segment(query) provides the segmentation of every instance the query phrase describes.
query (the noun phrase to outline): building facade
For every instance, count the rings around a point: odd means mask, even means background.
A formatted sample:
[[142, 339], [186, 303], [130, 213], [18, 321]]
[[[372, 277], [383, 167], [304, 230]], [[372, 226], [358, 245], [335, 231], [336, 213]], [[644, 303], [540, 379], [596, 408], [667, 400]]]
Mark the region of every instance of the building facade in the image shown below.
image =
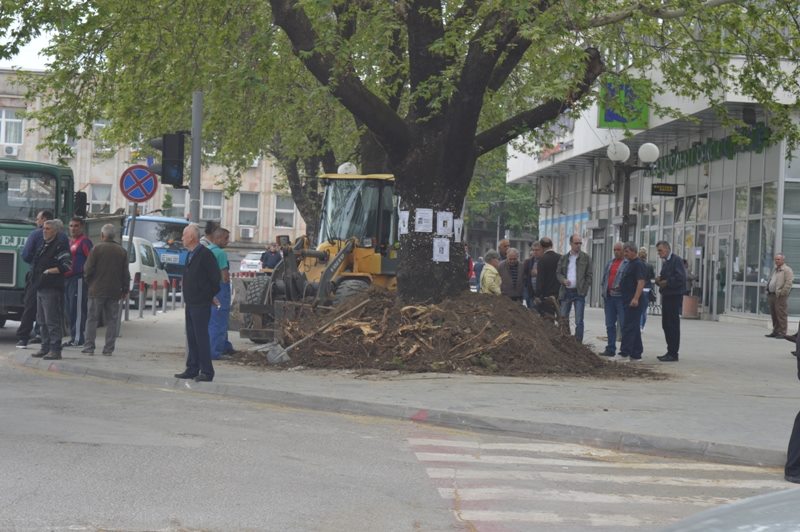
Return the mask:
[[[231, 241], [242, 247], [262, 248], [279, 235], [289, 235], [293, 239], [305, 233], [305, 224], [296, 207], [288, 190], [276, 186], [282, 179], [275, 164], [267, 159], [258, 159], [243, 173], [241, 188], [233, 197], [226, 198], [221, 182], [225, 175], [224, 168], [212, 166], [201, 170], [200, 220], [217, 220], [231, 231]], [[93, 135], [87, 135], [83, 138], [67, 140], [73, 145], [74, 156], [66, 162], [73, 170], [75, 177], [75, 191], [85, 190], [89, 203], [89, 211], [93, 213], [113, 213], [122, 209], [129, 212], [129, 204], [120, 191], [119, 182], [122, 172], [133, 164], [147, 164], [131, 148], [115, 149], [93, 139]], [[51, 163], [57, 163], [56, 155], [36, 148], [47, 133], [36, 128], [36, 124], [22, 117], [23, 111], [37, 104], [24, 101], [24, 88], [14, 84], [15, 71], [0, 69], [0, 156]], [[140, 214], [162, 213], [167, 216], [184, 217], [189, 213], [189, 190], [160, 186], [154, 197], [140, 205]], [[102, 120], [94, 124], [95, 133], [106, 125]]]
[[[749, 126], [734, 131], [721, 125], [715, 113], [701, 102], [672, 100], [661, 102], [681, 108], [692, 120], [649, 119], [649, 127], [625, 139], [621, 130], [598, 127], [598, 106], [589, 109], [555, 144], [533, 156], [510, 152], [508, 182], [536, 181], [539, 187], [540, 235], [552, 237], [559, 252], [567, 251], [569, 234], [580, 233], [586, 250], [593, 258], [595, 272], [590, 304], [601, 306], [599, 283], [614, 242], [619, 240], [622, 223], [625, 170], [607, 158], [607, 145], [620, 140], [629, 146], [632, 155], [626, 164], [639, 167], [636, 155], [638, 147], [647, 142], [656, 144], [661, 152], [653, 170], [630, 171], [629, 239], [648, 249], [648, 261], [657, 266], [656, 241], [670, 241], [674, 252], [686, 259], [693, 282], [690, 294], [696, 297], [701, 318], [716, 319], [722, 316], [769, 316], [765, 287], [774, 266], [774, 254], [783, 253], [788, 264], [800, 272], [800, 161], [788, 157], [786, 141], [765, 142], [770, 119], [758, 105], [732, 95], [725, 104], [732, 116], [741, 117]], [[788, 307], [791, 314], [800, 314], [800, 290], [793, 290]], [[674, 197], [659, 194], [677, 192]]]

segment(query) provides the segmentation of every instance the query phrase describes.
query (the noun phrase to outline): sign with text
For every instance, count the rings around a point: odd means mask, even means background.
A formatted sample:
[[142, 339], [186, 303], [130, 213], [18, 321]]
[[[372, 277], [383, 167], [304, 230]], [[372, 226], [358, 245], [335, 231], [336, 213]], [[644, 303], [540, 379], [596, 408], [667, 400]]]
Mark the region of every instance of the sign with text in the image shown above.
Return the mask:
[[651, 189], [651, 196], [667, 196], [676, 197], [678, 194], [678, 184], [672, 183], [653, 183]]

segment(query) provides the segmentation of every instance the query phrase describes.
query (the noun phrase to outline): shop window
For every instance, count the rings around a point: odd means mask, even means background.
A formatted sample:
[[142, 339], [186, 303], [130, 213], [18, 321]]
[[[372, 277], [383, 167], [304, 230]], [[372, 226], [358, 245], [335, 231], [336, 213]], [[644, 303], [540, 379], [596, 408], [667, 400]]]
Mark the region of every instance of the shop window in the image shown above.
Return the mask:
[[722, 220], [733, 220], [734, 198], [734, 189], [726, 189], [722, 191]]
[[675, 198], [675, 204], [674, 223], [679, 223], [683, 221], [682, 217], [684, 204], [685, 202], [685, 198]]
[[704, 248], [706, 244], [706, 225], [697, 225], [696, 230], [696, 247]]
[[765, 159], [766, 151], [762, 151], [761, 153], [753, 152], [750, 153], [751, 158], [750, 171], [750, 183], [756, 184], [760, 184], [764, 181], [765, 173]]
[[745, 275], [746, 265], [745, 258], [747, 222], [742, 220], [734, 223], [733, 261], [732, 268], [732, 277], [734, 281], [745, 281]]
[[739, 152], [735, 159], [736, 163], [735, 171], [737, 184], [745, 184], [752, 182], [750, 178], [751, 170], [751, 152]]
[[768, 279], [774, 266], [774, 255], [779, 251], [775, 249], [776, 227], [776, 220], [773, 218], [764, 218], [761, 225], [762, 229], [761, 236], [762, 278]]
[[710, 222], [716, 222], [722, 219], [722, 191], [714, 191], [709, 194], [709, 214], [708, 212]]
[[685, 218], [687, 222], [697, 222], [695, 209], [696, 201], [696, 196], [688, 196], [686, 199], [685, 213]]
[[703, 223], [708, 222], [708, 198], [707, 194], [702, 194], [697, 197], [696, 212], [697, 210], [697, 221]]
[[763, 188], [763, 215], [773, 217], [777, 216], [777, 188], [776, 183], [766, 183]]
[[[786, 257], [800, 257], [800, 220], [796, 219], [784, 219], [783, 224], [781, 251]], [[796, 280], [800, 283], [800, 277]]]
[[[759, 306], [759, 288], [756, 286], [745, 286], [745, 294], [744, 311], [754, 314], [758, 312]], [[769, 312], [767, 309], [767, 313]]]
[[761, 214], [761, 208], [762, 190], [760, 186], [756, 187], [750, 187], [750, 193], [749, 214], [754, 215]]
[[730, 304], [732, 312], [743, 312], [744, 308], [743, 304], [744, 292], [745, 287], [740, 284], [733, 284], [731, 292], [731, 299]]
[[673, 225], [675, 218], [674, 214], [675, 210], [675, 199], [670, 199], [665, 201], [664, 202], [664, 209], [663, 226], [667, 227]]
[[759, 279], [760, 261], [759, 256], [759, 241], [761, 230], [761, 220], [750, 220], [747, 225], [746, 258], [747, 267], [745, 280], [751, 282], [757, 282]]
[[[800, 182], [786, 182], [784, 192], [784, 215], [800, 215]], [[797, 162], [800, 166], [800, 161]]]
[[748, 211], [747, 209], [748, 203], [748, 187], [739, 187], [736, 189], [735, 206], [735, 215], [736, 219], [746, 219]]

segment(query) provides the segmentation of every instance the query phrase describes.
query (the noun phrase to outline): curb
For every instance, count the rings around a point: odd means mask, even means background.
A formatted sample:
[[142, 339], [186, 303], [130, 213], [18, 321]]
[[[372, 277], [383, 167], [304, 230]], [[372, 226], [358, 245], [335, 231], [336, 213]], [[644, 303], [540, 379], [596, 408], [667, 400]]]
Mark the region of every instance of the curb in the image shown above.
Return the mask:
[[12, 356], [14, 363], [31, 369], [81, 376], [87, 376], [172, 389], [204, 393], [302, 409], [404, 420], [452, 428], [503, 433], [558, 442], [578, 444], [627, 452], [684, 458], [720, 463], [765, 467], [784, 467], [786, 453], [773, 450], [698, 440], [615, 431], [582, 426], [475, 415], [447, 410], [434, 410], [421, 407], [410, 407], [290, 392], [216, 383], [197, 383], [172, 377], [159, 377], [92, 368], [58, 361], [45, 361], [25, 355]]

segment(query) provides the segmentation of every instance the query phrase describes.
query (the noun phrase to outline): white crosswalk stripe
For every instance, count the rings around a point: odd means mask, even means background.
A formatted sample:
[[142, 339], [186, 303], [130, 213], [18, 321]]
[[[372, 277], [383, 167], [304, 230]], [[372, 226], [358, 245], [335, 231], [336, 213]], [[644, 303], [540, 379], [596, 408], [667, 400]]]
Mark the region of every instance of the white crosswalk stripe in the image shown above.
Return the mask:
[[485, 442], [474, 440], [430, 438], [409, 438], [408, 442], [418, 460], [426, 466], [426, 472], [442, 498], [450, 503], [456, 519], [469, 524], [471, 530], [558, 530], [656, 528], [706, 508], [728, 503], [765, 491], [788, 488], [776, 470], [746, 466], [692, 462], [619, 452], [580, 445], [543, 442]]

